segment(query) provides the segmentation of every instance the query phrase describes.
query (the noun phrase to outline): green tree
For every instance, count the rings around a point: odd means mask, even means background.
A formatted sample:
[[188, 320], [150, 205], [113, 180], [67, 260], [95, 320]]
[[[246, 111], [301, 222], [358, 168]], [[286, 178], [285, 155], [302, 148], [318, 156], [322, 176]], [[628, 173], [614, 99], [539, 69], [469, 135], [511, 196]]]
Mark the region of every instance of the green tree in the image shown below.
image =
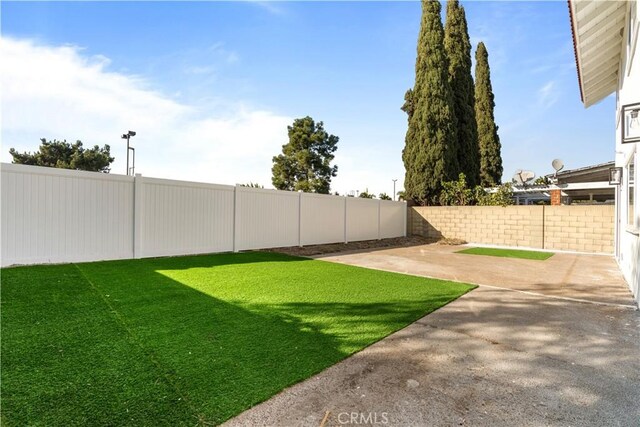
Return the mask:
[[110, 155], [110, 145], [105, 145], [101, 148], [97, 145], [89, 149], [84, 148], [82, 142], [78, 140], [72, 145], [65, 140], [61, 141], [55, 140], [49, 141], [42, 137], [40, 146], [37, 152], [17, 152], [14, 148], [10, 148], [9, 152], [13, 158], [13, 163], [67, 169], [90, 171], [109, 173], [111, 163], [115, 160]]
[[533, 185], [541, 186], [545, 186], [550, 184], [551, 183], [550, 179], [546, 176], [539, 176], [533, 183]]
[[408, 115], [408, 128], [402, 155], [405, 168], [405, 196], [420, 204], [437, 204], [442, 187], [442, 183], [455, 177], [458, 171], [456, 147], [456, 123], [453, 107], [453, 99], [448, 79], [448, 64], [443, 44], [444, 34], [440, 15], [441, 7], [440, 2], [423, 0], [420, 32], [418, 40], [414, 88], [405, 94], [405, 102], [402, 108]]
[[408, 119], [410, 122], [413, 115], [414, 110], [413, 95], [413, 91], [412, 89], [408, 89], [405, 93], [404, 99], [405, 101], [401, 109], [403, 111], [408, 114]]
[[444, 32], [444, 46], [449, 65], [448, 72], [448, 79], [453, 95], [453, 105], [457, 123], [457, 160], [459, 167], [459, 171], [465, 174], [468, 184], [472, 187], [480, 183], [480, 159], [475, 111], [474, 84], [472, 74], [471, 47], [464, 8], [459, 4], [458, 0], [448, 0]]
[[240, 186], [245, 187], [251, 188], [255, 188], [264, 189], [264, 186], [260, 184], [250, 181], [249, 183], [244, 184], [240, 184]]
[[391, 196], [390, 196], [384, 192], [379, 194], [379, 199], [382, 200], [392, 200]]
[[288, 132], [289, 142], [283, 146], [283, 153], [273, 157], [272, 182], [275, 188], [282, 190], [311, 192], [329, 194], [331, 178], [337, 176], [338, 166], [329, 164], [335, 157], [333, 153], [337, 150], [337, 145], [339, 138], [326, 132], [322, 121], [316, 123], [312, 118], [307, 116], [299, 119], [295, 119], [292, 126], [288, 126]]
[[475, 77], [475, 107], [478, 135], [478, 141], [480, 153], [480, 185], [487, 187], [494, 186], [500, 184], [503, 171], [501, 155], [501, 146], [498, 134], [498, 127], [495, 122], [494, 113], [495, 102], [490, 77], [490, 72], [488, 58], [488, 53], [483, 42], [480, 42], [475, 53], [476, 60]]
[[362, 192], [359, 194], [359, 198], [375, 199], [375, 195], [373, 193], [369, 193], [367, 188], [366, 190]]

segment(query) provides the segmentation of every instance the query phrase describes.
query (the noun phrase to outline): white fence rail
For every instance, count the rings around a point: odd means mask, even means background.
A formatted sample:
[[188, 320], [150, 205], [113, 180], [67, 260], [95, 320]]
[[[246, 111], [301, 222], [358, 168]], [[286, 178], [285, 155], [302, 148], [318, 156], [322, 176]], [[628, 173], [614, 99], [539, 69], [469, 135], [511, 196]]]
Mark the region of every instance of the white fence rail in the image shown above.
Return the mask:
[[8, 164], [1, 164], [0, 199], [0, 261], [1, 265], [75, 262], [221, 252], [399, 237], [406, 235], [406, 203], [395, 202], [179, 181], [143, 177], [139, 175], [135, 177]]

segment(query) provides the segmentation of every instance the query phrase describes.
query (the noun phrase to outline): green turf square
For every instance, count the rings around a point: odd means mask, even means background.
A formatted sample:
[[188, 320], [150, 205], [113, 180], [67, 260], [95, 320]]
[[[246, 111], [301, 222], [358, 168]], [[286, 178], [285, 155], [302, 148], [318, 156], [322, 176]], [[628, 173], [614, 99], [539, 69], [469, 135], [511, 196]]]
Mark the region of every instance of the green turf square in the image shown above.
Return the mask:
[[476, 247], [458, 251], [455, 253], [501, 257], [535, 260], [540, 260], [542, 261], [550, 258], [555, 253], [549, 252], [532, 251], [526, 250], [506, 249]]

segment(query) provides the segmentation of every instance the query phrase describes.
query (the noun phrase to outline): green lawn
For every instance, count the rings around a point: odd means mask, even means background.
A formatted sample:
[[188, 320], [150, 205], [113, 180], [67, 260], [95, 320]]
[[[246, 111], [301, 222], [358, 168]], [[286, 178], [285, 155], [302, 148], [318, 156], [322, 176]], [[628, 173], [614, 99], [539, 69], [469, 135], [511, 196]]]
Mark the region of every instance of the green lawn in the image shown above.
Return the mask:
[[476, 247], [455, 252], [457, 253], [500, 257], [504, 257], [537, 260], [546, 260], [555, 254], [551, 252], [530, 251], [526, 250], [504, 249]]
[[470, 285], [396, 274], [271, 253], [245, 253], [11, 268], [2, 270], [1, 305], [2, 337], [1, 348], [2, 426], [43, 425], [215, 425], [266, 399], [288, 386], [303, 380], [414, 321], [474, 288]]

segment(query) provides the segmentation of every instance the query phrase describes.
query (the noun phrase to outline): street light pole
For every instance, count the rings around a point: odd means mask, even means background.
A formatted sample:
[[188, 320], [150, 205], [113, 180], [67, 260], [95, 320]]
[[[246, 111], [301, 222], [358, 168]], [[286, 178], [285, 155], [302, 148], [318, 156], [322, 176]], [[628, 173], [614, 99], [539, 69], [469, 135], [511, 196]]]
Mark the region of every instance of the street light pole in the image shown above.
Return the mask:
[[396, 183], [397, 179], [392, 179], [393, 183], [393, 201], [397, 200], [396, 199]]
[[124, 138], [126, 137], [127, 143], [127, 147], [126, 170], [126, 174], [128, 177], [129, 173], [129, 154], [130, 148], [129, 144], [130, 140], [130, 136], [128, 134], [124, 134], [123, 137]]
[[126, 139], [127, 141], [127, 163], [126, 176], [130, 175], [129, 160], [129, 152], [130, 150], [134, 152], [133, 155], [133, 167], [135, 170], [135, 149], [132, 147], [130, 147], [130, 137], [135, 136], [137, 132], [133, 131], [130, 131], [129, 129], [129, 131], [121, 136], [122, 139]]

